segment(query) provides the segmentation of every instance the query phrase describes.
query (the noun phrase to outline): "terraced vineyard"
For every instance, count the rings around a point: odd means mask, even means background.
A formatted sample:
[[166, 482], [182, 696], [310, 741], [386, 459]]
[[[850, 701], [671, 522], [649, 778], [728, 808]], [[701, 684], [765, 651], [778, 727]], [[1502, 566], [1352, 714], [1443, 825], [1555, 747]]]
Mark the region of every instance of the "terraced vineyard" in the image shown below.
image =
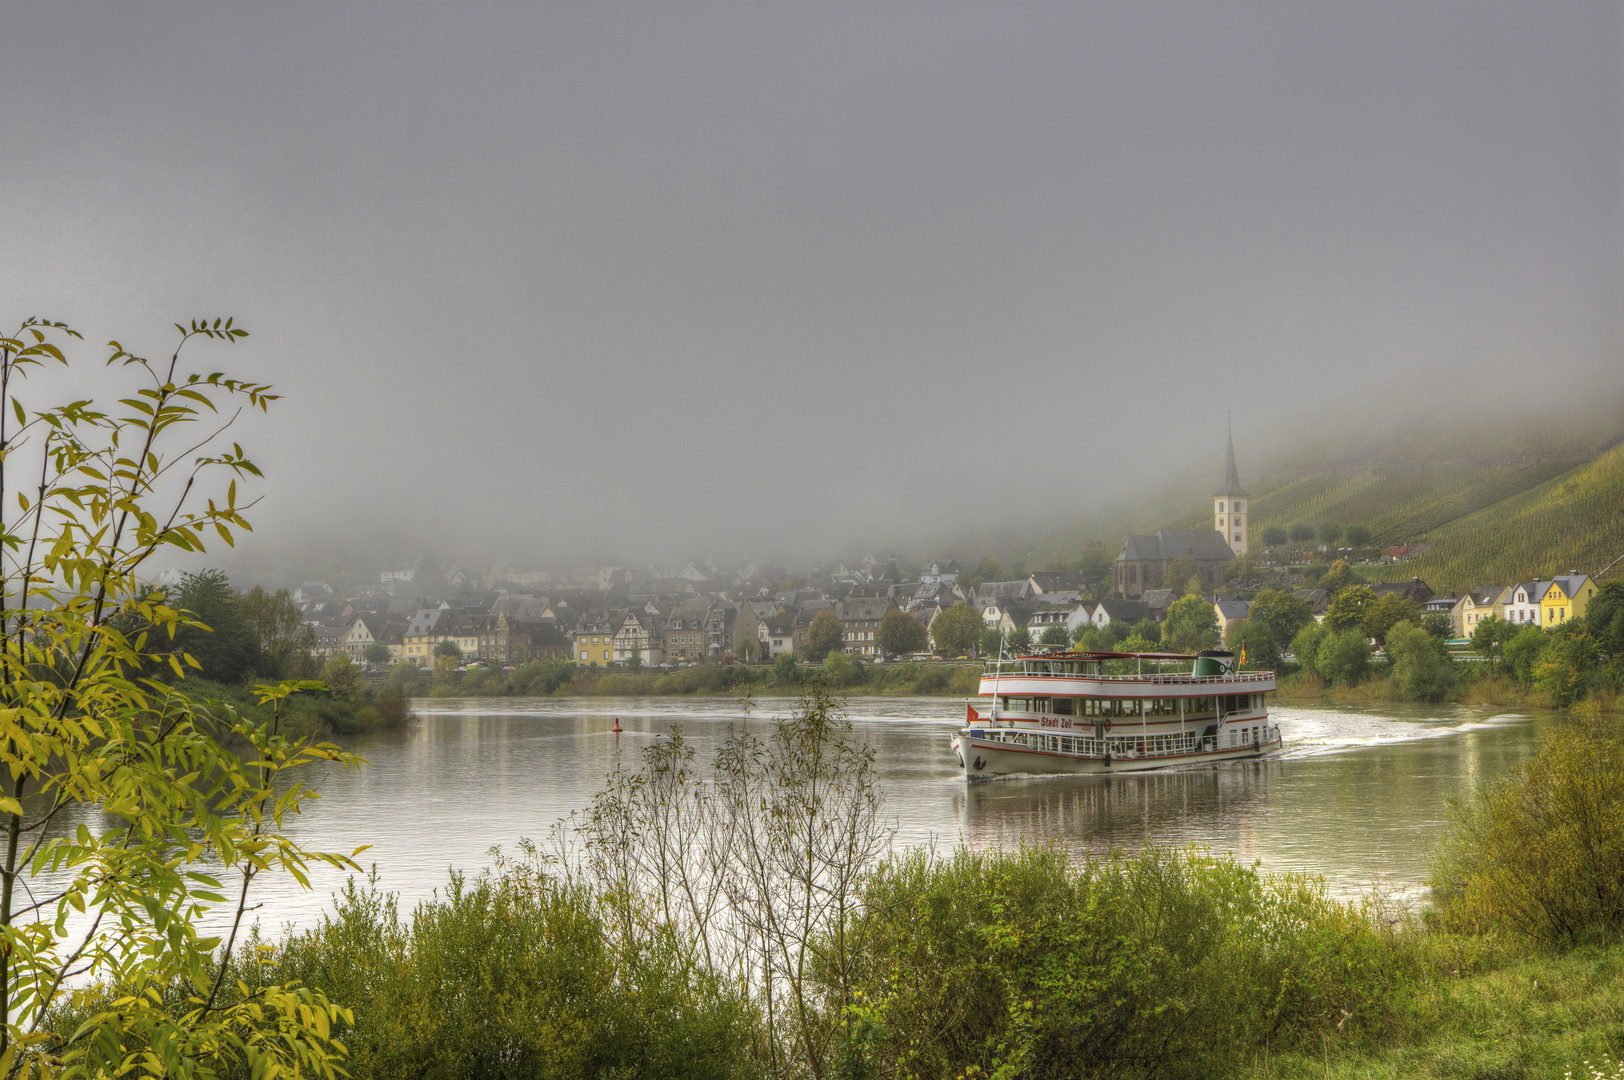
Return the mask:
[[[1522, 465], [1391, 470], [1340, 476], [1326, 474], [1312, 475], [1267, 485], [1259, 483], [1252, 495], [1250, 524], [1255, 542], [1265, 527], [1300, 522], [1363, 523], [1371, 529], [1375, 543], [1386, 545], [1417, 540], [1442, 527], [1541, 485], [1573, 469], [1569, 462], [1535, 462]], [[1192, 518], [1188, 527], [1197, 527], [1206, 517]]]
[[1394, 568], [1394, 577], [1422, 576], [1436, 591], [1454, 593], [1478, 585], [1505, 583], [1574, 570], [1593, 573], [1624, 553], [1624, 444], [1537, 487], [1449, 523], [1429, 536], [1426, 553]]

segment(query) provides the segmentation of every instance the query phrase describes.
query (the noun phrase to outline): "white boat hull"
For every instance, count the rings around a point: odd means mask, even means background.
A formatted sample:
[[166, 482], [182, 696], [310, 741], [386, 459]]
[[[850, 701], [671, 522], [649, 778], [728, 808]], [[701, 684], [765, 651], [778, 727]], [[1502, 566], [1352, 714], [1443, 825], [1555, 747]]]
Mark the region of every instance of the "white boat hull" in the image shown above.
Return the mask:
[[1039, 749], [961, 734], [953, 738], [952, 747], [962, 764], [967, 779], [988, 779], [1001, 776], [1067, 775], [1134, 772], [1260, 757], [1282, 748], [1282, 741], [1277, 728], [1271, 728], [1271, 740], [1228, 747], [1174, 754], [1098, 757]]

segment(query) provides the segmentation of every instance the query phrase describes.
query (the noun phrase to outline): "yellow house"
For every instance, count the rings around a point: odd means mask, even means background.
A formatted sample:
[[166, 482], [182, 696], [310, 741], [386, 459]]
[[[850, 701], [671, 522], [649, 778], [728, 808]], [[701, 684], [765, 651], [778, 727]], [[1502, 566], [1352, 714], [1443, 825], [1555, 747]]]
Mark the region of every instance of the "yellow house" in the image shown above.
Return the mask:
[[612, 618], [599, 618], [585, 619], [572, 636], [572, 654], [575, 661], [579, 664], [609, 666], [614, 660], [614, 639], [615, 627]]
[[1486, 588], [1470, 590], [1457, 601], [1451, 613], [1455, 638], [1471, 638], [1480, 620], [1493, 616], [1504, 619], [1506, 595], [1510, 590], [1505, 586], [1493, 586]]
[[1561, 624], [1571, 619], [1583, 617], [1588, 607], [1588, 603], [1598, 589], [1587, 575], [1572, 574], [1555, 577], [1542, 598], [1543, 616], [1542, 625], [1549, 627]]

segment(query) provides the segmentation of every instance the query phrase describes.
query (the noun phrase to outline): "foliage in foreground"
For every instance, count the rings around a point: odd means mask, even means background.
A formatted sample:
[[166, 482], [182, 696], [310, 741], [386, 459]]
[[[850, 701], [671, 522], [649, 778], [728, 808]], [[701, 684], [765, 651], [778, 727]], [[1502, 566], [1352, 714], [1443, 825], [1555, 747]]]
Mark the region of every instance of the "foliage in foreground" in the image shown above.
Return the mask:
[[[200, 666], [185, 646], [210, 628], [143, 581], [146, 560], [162, 549], [199, 553], [215, 535], [229, 543], [248, 524], [239, 511], [237, 483], [259, 474], [240, 447], [221, 438], [231, 419], [197, 425], [227, 405], [263, 410], [274, 397], [261, 383], [181, 370], [181, 354], [192, 341], [234, 342], [246, 335], [229, 321], [189, 324], [170, 358], [151, 362], [110, 342], [108, 363], [127, 396], [106, 407], [88, 399], [32, 410], [19, 398], [31, 371], [46, 364], [67, 366], [68, 327], [27, 319], [17, 334], [0, 340], [0, 572], [0, 755], [5, 763], [0, 822], [5, 834], [0, 893], [0, 1074], [205, 1076], [237, 1065], [261, 1076], [336, 1076], [344, 1051], [330, 1036], [346, 1012], [318, 990], [290, 983], [267, 984], [252, 998], [232, 993], [214, 959], [235, 957], [252, 884], [262, 874], [284, 871], [302, 882], [311, 864], [355, 865], [343, 855], [308, 850], [283, 828], [313, 794], [289, 772], [311, 762], [358, 764], [336, 748], [290, 737], [280, 726], [282, 702], [320, 684], [288, 683], [262, 689], [258, 699], [272, 714], [261, 722], [202, 706], [172, 685]], [[61, 1046], [48, 1028], [69, 987], [83, 977], [118, 989], [81, 1018], [70, 1046]], [[204, 935], [201, 925], [211, 909], [224, 917], [224, 939]], [[200, 506], [212, 474], [225, 482]], [[226, 749], [225, 732], [245, 756]]]

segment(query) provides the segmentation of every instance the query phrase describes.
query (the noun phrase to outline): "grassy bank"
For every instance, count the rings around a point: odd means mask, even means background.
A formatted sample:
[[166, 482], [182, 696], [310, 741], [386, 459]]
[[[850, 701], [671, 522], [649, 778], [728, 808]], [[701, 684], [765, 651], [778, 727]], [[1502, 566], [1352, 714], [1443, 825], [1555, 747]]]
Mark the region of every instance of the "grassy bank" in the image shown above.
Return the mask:
[[412, 696], [435, 697], [565, 696], [740, 696], [748, 692], [798, 696], [812, 679], [851, 695], [912, 696], [924, 695], [969, 696], [978, 692], [981, 664], [912, 663], [866, 664], [843, 656], [824, 664], [703, 664], [667, 672], [604, 670], [563, 661], [533, 661], [506, 673], [493, 669], [458, 672], [447, 678], [429, 678], [410, 671], [389, 680]]

